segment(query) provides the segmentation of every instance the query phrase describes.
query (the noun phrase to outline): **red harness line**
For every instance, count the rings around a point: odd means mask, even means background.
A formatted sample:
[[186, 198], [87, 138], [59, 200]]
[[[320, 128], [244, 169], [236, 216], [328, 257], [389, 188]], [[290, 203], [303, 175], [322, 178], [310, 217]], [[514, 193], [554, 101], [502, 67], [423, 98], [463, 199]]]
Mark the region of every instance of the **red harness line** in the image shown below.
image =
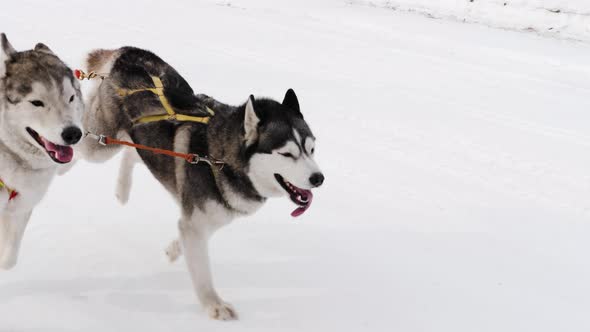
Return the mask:
[[137, 149], [149, 151], [156, 154], [160, 154], [175, 157], [181, 158], [192, 164], [197, 164], [200, 162], [204, 162], [208, 164], [212, 167], [215, 166], [220, 170], [224, 167], [224, 162], [213, 158], [207, 157], [202, 157], [197, 154], [189, 153], [182, 153], [170, 150], [163, 149], [151, 147], [126, 141], [116, 139], [106, 136], [102, 135], [98, 135], [88, 132], [87, 131], [86, 135], [97, 140], [101, 145], [122, 145], [132, 147]]

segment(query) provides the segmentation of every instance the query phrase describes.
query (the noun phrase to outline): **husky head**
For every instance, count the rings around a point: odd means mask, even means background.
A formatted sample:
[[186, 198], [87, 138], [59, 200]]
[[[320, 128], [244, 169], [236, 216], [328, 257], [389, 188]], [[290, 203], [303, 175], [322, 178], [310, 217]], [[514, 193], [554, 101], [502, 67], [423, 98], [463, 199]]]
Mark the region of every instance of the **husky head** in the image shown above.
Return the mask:
[[304, 213], [310, 205], [313, 197], [311, 189], [322, 185], [324, 177], [314, 159], [315, 147], [315, 138], [302, 115], [297, 97], [293, 90], [289, 89], [286, 94], [282, 103], [267, 99], [256, 100], [251, 95], [245, 105], [244, 126], [244, 146], [249, 157], [248, 176], [258, 193], [264, 197], [274, 197], [288, 195], [293, 202], [299, 206], [291, 215], [296, 217]]
[[72, 145], [76, 144], [82, 137], [81, 120], [83, 105], [79, 84], [74, 78], [72, 71], [45, 45], [40, 43], [32, 50], [17, 52], [8, 41], [5, 35], [0, 34], [0, 108], [0, 139], [14, 152], [27, 159], [46, 164], [61, 164], [70, 162], [73, 157]]

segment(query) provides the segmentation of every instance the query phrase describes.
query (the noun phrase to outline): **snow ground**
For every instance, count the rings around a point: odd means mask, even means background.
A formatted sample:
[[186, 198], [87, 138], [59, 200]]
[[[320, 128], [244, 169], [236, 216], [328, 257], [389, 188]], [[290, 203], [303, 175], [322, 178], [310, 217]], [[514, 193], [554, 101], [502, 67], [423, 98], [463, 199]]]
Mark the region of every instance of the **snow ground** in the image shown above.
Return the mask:
[[213, 241], [213, 267], [217, 287], [224, 298], [235, 305], [241, 316], [238, 322], [224, 323], [209, 320], [197, 305], [184, 263], [167, 264], [163, 250], [175, 236], [178, 213], [175, 205], [143, 167], [137, 171], [129, 205], [121, 208], [113, 197], [117, 160], [101, 165], [80, 163], [68, 175], [58, 178], [35, 213], [24, 240], [21, 260], [15, 270], [0, 273], [0, 331], [424, 331], [589, 331], [590, 267], [588, 260], [590, 229], [590, 97], [590, 45], [426, 18], [383, 9], [352, 5], [337, 1], [213, 1], [152, 2], [145, 4], [111, 1], [83, 3], [74, 0], [61, 2], [14, 1], [0, 11], [0, 30], [6, 31], [16, 47], [24, 50], [43, 40], [75, 68], [89, 49], [131, 44], [151, 49], [173, 64], [197, 90], [231, 103], [243, 102], [250, 93], [281, 98], [289, 86], [298, 93], [304, 114], [318, 137], [317, 155], [328, 179], [307, 214], [299, 220], [290, 219], [291, 204], [285, 199], [272, 201], [258, 214], [220, 231]]
[[352, 3], [359, 3], [404, 11], [414, 12], [435, 18], [450, 19], [462, 22], [478, 23], [493, 27], [522, 31], [534, 32], [541, 35], [579, 40], [590, 41], [590, 1], [584, 0], [438, 0], [434, 1], [430, 0], [348, 0]]

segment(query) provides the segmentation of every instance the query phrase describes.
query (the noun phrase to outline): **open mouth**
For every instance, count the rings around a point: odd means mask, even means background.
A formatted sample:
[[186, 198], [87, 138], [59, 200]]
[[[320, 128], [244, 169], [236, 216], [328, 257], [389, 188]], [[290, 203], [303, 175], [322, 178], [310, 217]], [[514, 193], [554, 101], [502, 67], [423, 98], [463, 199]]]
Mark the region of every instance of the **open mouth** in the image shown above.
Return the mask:
[[303, 189], [299, 188], [285, 180], [281, 175], [275, 173], [275, 178], [284, 190], [288, 193], [290, 198], [293, 202], [299, 206], [299, 207], [292, 212], [290, 216], [296, 217], [300, 216], [309, 208], [311, 204], [313, 199], [313, 195], [311, 190]]
[[26, 129], [28, 133], [32, 136], [37, 143], [45, 149], [49, 156], [54, 162], [62, 164], [69, 163], [73, 158], [73, 149], [68, 146], [64, 146], [56, 144], [44, 138], [31, 128], [27, 127]]

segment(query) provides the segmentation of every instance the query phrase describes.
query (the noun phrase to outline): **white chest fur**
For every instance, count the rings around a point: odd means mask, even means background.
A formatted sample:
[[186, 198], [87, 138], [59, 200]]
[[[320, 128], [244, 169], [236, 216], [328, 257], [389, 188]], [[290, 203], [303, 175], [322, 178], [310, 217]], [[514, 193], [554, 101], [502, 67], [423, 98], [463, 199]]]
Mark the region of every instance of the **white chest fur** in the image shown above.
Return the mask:
[[[4, 206], [4, 214], [10, 214], [25, 211], [30, 211], [34, 206], [38, 204], [45, 194], [56, 172], [57, 167], [52, 167], [40, 169], [31, 169], [29, 165], [23, 165], [22, 162], [15, 160], [13, 156], [4, 151], [0, 151], [0, 177], [7, 186], [17, 191], [19, 195], [7, 205], [6, 202], [0, 202], [0, 207]], [[4, 197], [7, 195], [1, 195]]]

